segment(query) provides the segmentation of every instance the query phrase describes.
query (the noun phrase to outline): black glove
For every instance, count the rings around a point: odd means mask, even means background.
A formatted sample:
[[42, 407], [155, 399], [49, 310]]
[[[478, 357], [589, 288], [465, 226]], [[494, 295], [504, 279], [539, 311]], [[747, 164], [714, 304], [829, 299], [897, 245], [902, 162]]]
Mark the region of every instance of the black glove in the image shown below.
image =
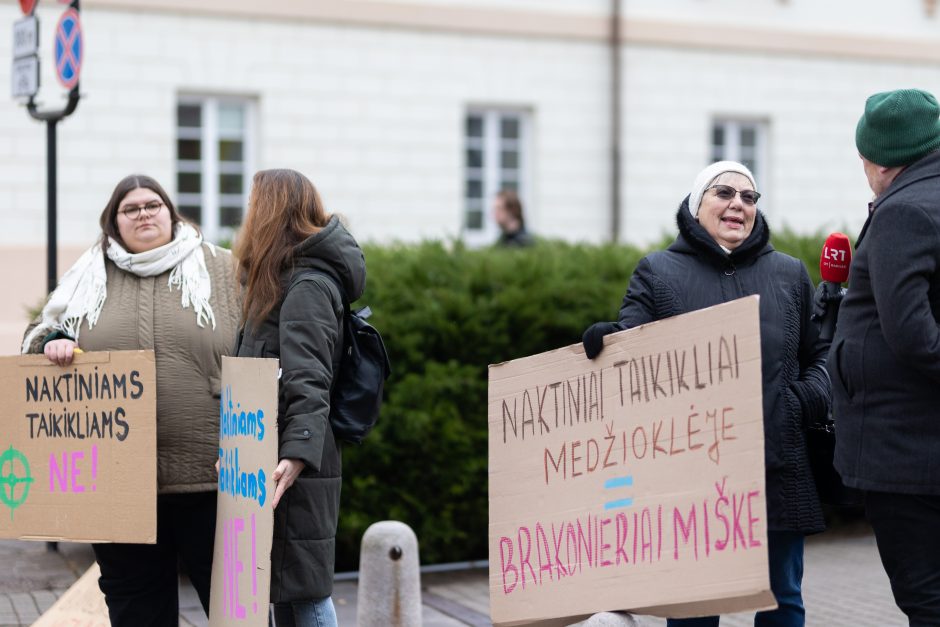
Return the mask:
[[795, 381], [790, 385], [790, 389], [798, 401], [801, 413], [802, 423], [803, 428], [807, 428], [819, 425], [824, 424], [828, 416], [829, 409], [824, 396], [814, 393], [813, 384], [808, 381]]
[[586, 356], [590, 359], [594, 359], [603, 349], [603, 339], [606, 335], [623, 330], [619, 324], [611, 322], [599, 322], [592, 325], [584, 332], [582, 340], [583, 345]]
[[837, 290], [833, 291], [830, 284], [821, 280], [815, 291], [813, 301], [813, 311], [811, 319], [815, 321], [823, 320], [827, 313], [827, 306], [830, 302], [834, 302], [838, 305], [842, 300], [847, 291], [846, 288], [839, 287]]

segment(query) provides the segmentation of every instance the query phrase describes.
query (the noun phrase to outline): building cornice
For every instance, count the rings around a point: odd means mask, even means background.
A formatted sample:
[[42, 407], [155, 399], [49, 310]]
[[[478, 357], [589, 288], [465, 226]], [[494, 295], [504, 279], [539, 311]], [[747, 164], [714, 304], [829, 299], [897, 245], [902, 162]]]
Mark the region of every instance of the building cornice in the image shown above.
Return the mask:
[[[297, 20], [358, 26], [515, 37], [548, 38], [595, 42], [609, 42], [611, 30], [610, 19], [594, 14], [580, 14], [485, 7], [422, 4], [382, 0], [279, 0], [264, 2], [253, 0], [83, 0], [83, 8], [199, 15], [211, 15], [251, 19]], [[818, 56], [888, 62], [940, 63], [940, 45], [931, 40], [799, 31], [791, 29], [723, 26], [722, 37], [715, 37], [714, 31], [694, 22], [654, 20], [627, 16], [622, 20], [622, 43], [716, 51]]]
[[642, 44], [673, 47], [706, 49], [714, 51], [744, 52], [837, 58], [887, 62], [940, 63], [940, 46], [935, 41], [872, 36], [866, 36], [752, 27], [745, 28], [723, 27], [721, 38], [716, 38], [712, 29], [685, 22], [648, 21], [627, 19], [624, 23], [624, 39], [626, 44]]
[[601, 16], [445, 5], [436, 5], [380, 0], [277, 0], [265, 2], [254, 0], [82, 0], [83, 8], [103, 8], [139, 11], [157, 11], [190, 14], [223, 15], [233, 17], [301, 20], [352, 25], [519, 36], [548, 37], [593, 40], [604, 38], [609, 25]]

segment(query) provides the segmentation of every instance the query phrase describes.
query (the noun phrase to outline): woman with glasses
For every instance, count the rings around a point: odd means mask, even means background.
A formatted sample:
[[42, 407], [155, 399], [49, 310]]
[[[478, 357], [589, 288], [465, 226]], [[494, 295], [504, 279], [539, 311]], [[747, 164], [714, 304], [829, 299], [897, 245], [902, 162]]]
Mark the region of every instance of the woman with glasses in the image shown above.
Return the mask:
[[[827, 345], [819, 339], [819, 328], [811, 321], [814, 287], [802, 262], [773, 249], [766, 219], [756, 206], [760, 197], [751, 173], [743, 164], [725, 161], [712, 164], [699, 173], [677, 212], [678, 237], [667, 250], [655, 252], [642, 259], [633, 273], [616, 322], [598, 322], [584, 331], [583, 344], [587, 356], [592, 359], [602, 350], [604, 335], [754, 294], [759, 294], [765, 446], [766, 492], [770, 581], [779, 609], [757, 613], [754, 623], [758, 626], [797, 626], [806, 623], [801, 593], [804, 535], [824, 530], [823, 515], [811, 473], [804, 436], [806, 427], [826, 418], [830, 402], [830, 383], [824, 368]], [[667, 621], [670, 626], [718, 626], [719, 616]]]
[[100, 217], [101, 237], [66, 273], [26, 335], [22, 352], [42, 352], [60, 367], [69, 365], [77, 348], [87, 351], [154, 350], [157, 388], [157, 544], [93, 544], [101, 572], [99, 584], [108, 605], [112, 625], [168, 627], [178, 625], [178, 561], [183, 564], [207, 613], [215, 530], [221, 357], [232, 352], [240, 314], [240, 290], [231, 253], [204, 242], [198, 230], [182, 218], [157, 180], [137, 174], [119, 181]]

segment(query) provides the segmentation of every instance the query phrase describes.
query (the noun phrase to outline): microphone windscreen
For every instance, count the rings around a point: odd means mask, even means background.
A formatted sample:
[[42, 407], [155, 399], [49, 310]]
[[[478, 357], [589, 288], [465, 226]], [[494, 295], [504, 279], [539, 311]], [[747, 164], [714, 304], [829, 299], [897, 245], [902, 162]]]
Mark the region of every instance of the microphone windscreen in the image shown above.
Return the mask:
[[852, 254], [851, 244], [848, 237], [842, 233], [832, 233], [827, 238], [822, 250], [820, 261], [820, 271], [823, 280], [835, 283], [842, 283], [848, 280], [849, 270]]

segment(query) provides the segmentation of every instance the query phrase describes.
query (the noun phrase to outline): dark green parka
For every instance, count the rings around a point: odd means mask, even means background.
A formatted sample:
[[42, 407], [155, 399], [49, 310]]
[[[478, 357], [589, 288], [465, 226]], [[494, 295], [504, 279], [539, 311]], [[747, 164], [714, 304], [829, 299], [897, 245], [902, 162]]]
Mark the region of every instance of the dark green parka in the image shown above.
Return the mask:
[[363, 252], [335, 215], [323, 230], [297, 246], [293, 259], [293, 267], [282, 275], [284, 293], [281, 301], [257, 328], [247, 324], [239, 338], [237, 356], [279, 358], [281, 370], [278, 419], [279, 459], [292, 458], [303, 460], [306, 468], [284, 494], [275, 511], [272, 553], [271, 602], [308, 601], [332, 594], [336, 534], [341, 488], [341, 449], [330, 428], [329, 418], [332, 375], [342, 350], [343, 299], [336, 285], [327, 277], [309, 272], [310, 269], [329, 274], [342, 284], [350, 303], [359, 298], [364, 290], [366, 273]]

